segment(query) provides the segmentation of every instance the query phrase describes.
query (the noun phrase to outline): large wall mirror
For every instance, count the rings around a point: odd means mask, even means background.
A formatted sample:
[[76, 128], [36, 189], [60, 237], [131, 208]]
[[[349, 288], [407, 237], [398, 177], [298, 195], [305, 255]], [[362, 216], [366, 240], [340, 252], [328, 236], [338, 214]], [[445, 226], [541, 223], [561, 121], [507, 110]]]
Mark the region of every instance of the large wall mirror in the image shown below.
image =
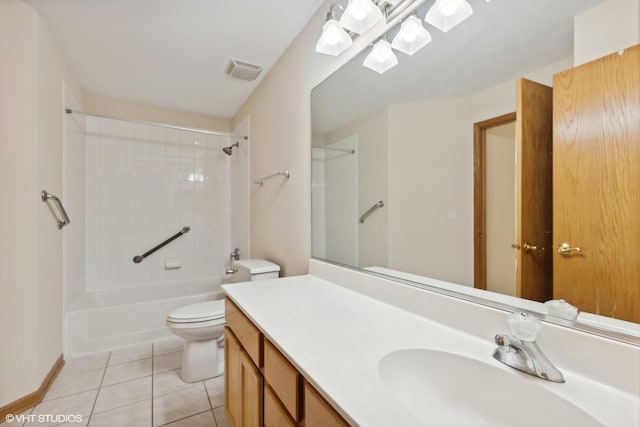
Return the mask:
[[[426, 285], [544, 313], [543, 301], [553, 298], [552, 252], [557, 250], [550, 221], [530, 237], [520, 235], [523, 219], [518, 209], [520, 197], [533, 199], [525, 210], [532, 213], [543, 197], [552, 200], [550, 181], [533, 198], [522, 185], [517, 173], [530, 174], [516, 163], [519, 134], [516, 107], [539, 109], [537, 94], [530, 99], [520, 93], [521, 86], [552, 87], [554, 75], [573, 67], [574, 17], [601, 2], [597, 0], [495, 0], [490, 2], [469, 0], [475, 14], [446, 34], [425, 24], [433, 40], [412, 56], [396, 52], [399, 64], [380, 75], [362, 65], [371, 48], [366, 48], [312, 91], [312, 257]], [[638, 320], [615, 311], [581, 307], [582, 301], [570, 296], [565, 299], [582, 309], [576, 325], [630, 335], [639, 334]], [[520, 280], [525, 257], [534, 263], [550, 262], [533, 282], [540, 286], [547, 279], [547, 290], [530, 297]], [[532, 157], [541, 162], [532, 169], [551, 170], [551, 148], [544, 148]], [[415, 10], [422, 19], [433, 1], [426, 1]], [[610, 284], [605, 283], [594, 291], [600, 295], [612, 291]], [[399, 29], [393, 27], [387, 35], [390, 42]], [[478, 234], [485, 240], [479, 257]], [[640, 312], [637, 298], [629, 310]], [[480, 136], [484, 148], [481, 156], [477, 153]], [[551, 139], [550, 123], [543, 132]], [[479, 232], [478, 214], [484, 218]]]

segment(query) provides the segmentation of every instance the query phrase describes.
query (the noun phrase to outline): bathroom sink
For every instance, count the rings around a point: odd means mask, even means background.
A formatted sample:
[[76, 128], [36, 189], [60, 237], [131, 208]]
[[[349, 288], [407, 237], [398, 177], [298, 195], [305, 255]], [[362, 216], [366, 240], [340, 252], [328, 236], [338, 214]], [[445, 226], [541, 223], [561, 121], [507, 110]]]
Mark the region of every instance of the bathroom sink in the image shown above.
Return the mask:
[[[452, 353], [425, 349], [407, 349], [390, 353], [383, 357], [378, 364], [379, 375], [393, 396], [404, 409], [427, 425], [439, 426], [501, 426], [505, 427], [524, 426], [564, 427], [569, 426], [589, 427], [602, 425], [578, 407], [537, 383], [544, 380], [526, 376], [516, 371], [510, 372], [492, 365], [493, 361], [489, 353], [486, 363]], [[552, 383], [550, 387], [563, 387], [563, 384]]]

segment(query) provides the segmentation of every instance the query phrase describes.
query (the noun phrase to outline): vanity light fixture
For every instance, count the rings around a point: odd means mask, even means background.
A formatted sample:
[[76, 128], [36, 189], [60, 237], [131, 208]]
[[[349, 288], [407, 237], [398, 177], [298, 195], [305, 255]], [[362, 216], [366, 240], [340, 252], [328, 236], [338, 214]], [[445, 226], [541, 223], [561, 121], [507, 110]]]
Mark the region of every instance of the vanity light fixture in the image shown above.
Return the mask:
[[338, 56], [339, 55], [352, 45], [352, 40], [348, 33], [344, 30], [338, 21], [333, 8], [338, 8], [341, 14], [343, 13], [343, 7], [334, 3], [331, 6], [324, 25], [322, 34], [316, 45], [316, 52], [334, 56]]
[[381, 74], [385, 72], [396, 65], [398, 62], [397, 58], [393, 52], [391, 45], [386, 39], [381, 39], [374, 45], [372, 50], [366, 58], [363, 64], [364, 66]]
[[347, 7], [339, 20], [342, 27], [357, 34], [361, 35], [383, 19], [383, 14], [379, 7], [374, 4], [372, 0], [349, 0]]
[[392, 41], [391, 46], [395, 49], [408, 55], [412, 55], [431, 41], [431, 36], [428, 31], [424, 28], [420, 19], [413, 15], [402, 22], [400, 29]]
[[425, 21], [442, 31], [447, 32], [454, 27], [472, 15], [473, 11], [467, 0], [436, 0], [435, 4], [430, 8], [425, 17]]

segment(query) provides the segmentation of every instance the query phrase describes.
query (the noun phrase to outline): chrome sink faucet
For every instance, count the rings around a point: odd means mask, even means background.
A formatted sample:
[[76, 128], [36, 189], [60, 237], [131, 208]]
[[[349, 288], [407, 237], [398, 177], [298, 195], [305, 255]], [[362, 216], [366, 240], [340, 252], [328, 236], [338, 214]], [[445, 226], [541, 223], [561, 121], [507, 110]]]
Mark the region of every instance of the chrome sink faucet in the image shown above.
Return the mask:
[[561, 383], [565, 382], [563, 375], [548, 359], [535, 341], [537, 334], [542, 327], [541, 323], [535, 318], [523, 312], [518, 313], [514, 313], [508, 317], [508, 322], [510, 326], [513, 336], [498, 334], [495, 337], [495, 342], [498, 346], [493, 353], [493, 357], [497, 360], [513, 368], [534, 376], [547, 380]]

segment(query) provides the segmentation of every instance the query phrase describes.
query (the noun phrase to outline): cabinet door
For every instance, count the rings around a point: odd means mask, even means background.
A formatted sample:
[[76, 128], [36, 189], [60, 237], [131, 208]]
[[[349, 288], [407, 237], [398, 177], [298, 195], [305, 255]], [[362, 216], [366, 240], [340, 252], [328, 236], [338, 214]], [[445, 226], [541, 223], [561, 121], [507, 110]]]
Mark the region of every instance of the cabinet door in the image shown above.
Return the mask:
[[261, 427], [263, 423], [263, 380], [262, 376], [255, 366], [246, 352], [241, 350], [240, 355], [241, 398], [242, 415], [241, 424], [244, 427]]
[[295, 427], [296, 425], [291, 419], [287, 411], [280, 403], [271, 387], [265, 384], [264, 405], [264, 427]]
[[235, 427], [241, 426], [241, 405], [242, 401], [240, 369], [240, 359], [241, 349], [239, 343], [229, 328], [225, 328], [224, 337], [225, 335], [225, 346], [224, 350], [225, 364], [225, 412], [230, 426]]
[[349, 425], [311, 385], [305, 381], [304, 384], [304, 423], [305, 427], [347, 427]]

